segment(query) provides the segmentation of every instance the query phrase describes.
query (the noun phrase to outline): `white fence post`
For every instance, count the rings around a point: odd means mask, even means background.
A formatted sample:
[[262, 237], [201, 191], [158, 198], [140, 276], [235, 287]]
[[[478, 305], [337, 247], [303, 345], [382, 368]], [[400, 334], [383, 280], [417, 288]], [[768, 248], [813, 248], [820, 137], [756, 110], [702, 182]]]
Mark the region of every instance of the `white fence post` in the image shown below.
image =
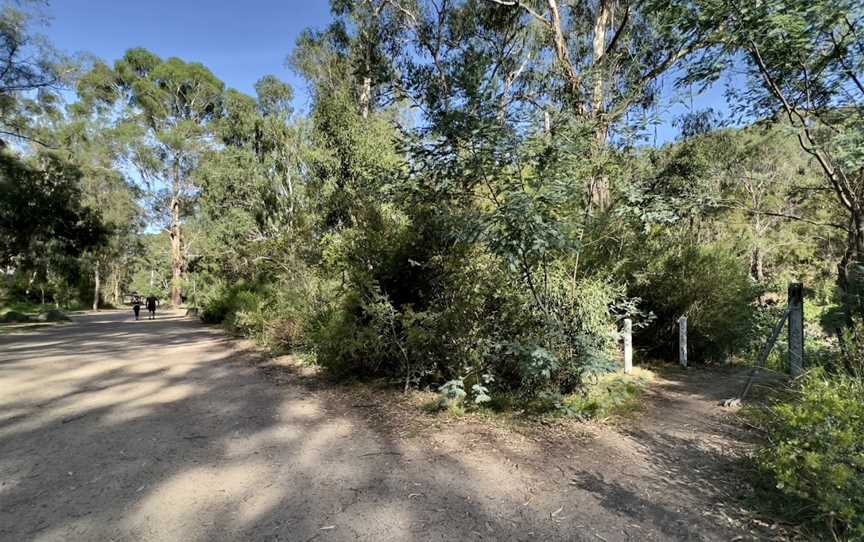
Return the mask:
[[624, 340], [624, 374], [632, 374], [632, 321], [631, 319], [624, 319], [623, 342]]
[[688, 364], [688, 353], [687, 349], [688, 345], [687, 340], [687, 316], [681, 316], [678, 321], [679, 329], [679, 360], [681, 365], [686, 368]]

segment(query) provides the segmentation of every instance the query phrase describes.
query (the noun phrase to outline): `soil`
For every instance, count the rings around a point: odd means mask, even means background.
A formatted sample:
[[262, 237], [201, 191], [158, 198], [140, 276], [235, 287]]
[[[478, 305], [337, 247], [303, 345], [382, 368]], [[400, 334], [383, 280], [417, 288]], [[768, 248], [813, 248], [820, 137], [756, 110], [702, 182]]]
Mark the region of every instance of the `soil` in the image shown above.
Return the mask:
[[130, 311], [106, 311], [75, 316], [72, 324], [0, 335], [0, 541], [95, 540], [140, 541], [315, 540], [566, 540], [570, 541], [749, 540], [784, 539], [786, 530], [756, 516], [745, 504], [752, 491], [740, 459], [756, 441], [719, 402], [737, 394], [747, 376], [745, 372], [698, 369], [662, 371], [640, 414], [617, 424], [563, 422], [521, 422], [502, 417], [470, 415], [459, 418], [425, 412], [419, 406], [425, 396], [363, 386], [336, 386], [284, 359], [270, 360], [216, 330], [176, 313], [158, 312], [156, 320], [133, 321]]

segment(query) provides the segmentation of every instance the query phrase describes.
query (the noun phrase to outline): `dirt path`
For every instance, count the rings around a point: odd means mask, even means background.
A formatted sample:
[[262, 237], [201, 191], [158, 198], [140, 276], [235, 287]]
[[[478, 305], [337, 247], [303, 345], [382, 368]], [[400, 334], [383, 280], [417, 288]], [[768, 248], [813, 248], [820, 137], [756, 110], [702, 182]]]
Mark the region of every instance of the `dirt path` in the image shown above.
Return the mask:
[[0, 336], [0, 540], [165, 540], [187, 542], [217, 540], [606, 540], [748, 540], [754, 538], [737, 518], [737, 503], [730, 495], [743, 492], [733, 458], [739, 446], [738, 431], [723, 422], [714, 401], [738, 384], [737, 378], [690, 371], [664, 379], [645, 417], [633, 429], [618, 431], [588, 425], [578, 437], [557, 430], [520, 432], [470, 419], [446, 424], [428, 414], [418, 416], [425, 431], [398, 426], [387, 413], [393, 404], [360, 404], [343, 391], [288, 382], [277, 385], [251, 365], [222, 334], [172, 313], [154, 321], [131, 322], [126, 313], [105, 312], [77, 317], [74, 324]]

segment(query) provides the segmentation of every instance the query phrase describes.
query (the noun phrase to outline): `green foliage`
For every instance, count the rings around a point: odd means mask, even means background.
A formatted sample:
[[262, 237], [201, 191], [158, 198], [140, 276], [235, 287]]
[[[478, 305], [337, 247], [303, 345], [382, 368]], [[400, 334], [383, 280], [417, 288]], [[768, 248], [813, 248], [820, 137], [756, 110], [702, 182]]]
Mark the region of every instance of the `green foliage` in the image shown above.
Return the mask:
[[36, 33], [42, 18], [39, 12], [33, 13], [26, 10], [27, 2], [4, 3], [0, 11], [0, 63], [0, 131], [4, 148], [9, 142], [32, 141], [41, 141], [33, 132], [35, 115], [56, 115], [62, 103], [58, 91], [69, 83], [76, 71], [71, 59], [57, 51], [44, 37]]
[[561, 416], [578, 418], [584, 420], [624, 417], [639, 411], [642, 406], [642, 399], [654, 378], [652, 371], [636, 368], [630, 376], [619, 372], [606, 373], [587, 379], [578, 391], [567, 394], [546, 390], [530, 396], [508, 392], [494, 393], [483, 406], [498, 412], [524, 411], [532, 415], [541, 416]]
[[106, 232], [97, 211], [84, 205], [80, 184], [81, 172], [75, 165], [52, 156], [45, 156], [42, 163], [27, 163], [5, 151], [0, 154], [0, 265], [9, 265], [21, 258], [34, 258], [55, 253], [74, 256], [80, 255], [84, 251], [101, 243]]
[[859, 376], [854, 377], [844, 374], [829, 374], [820, 368], [808, 372], [793, 395], [757, 415], [766, 428], [768, 444], [757, 456], [758, 464], [771, 479], [779, 491], [802, 504], [801, 508], [811, 520], [825, 523], [835, 532], [855, 540], [864, 539], [864, 382]]
[[658, 349], [658, 353], [672, 358], [677, 350], [677, 321], [680, 316], [686, 315], [688, 319], [688, 339], [692, 360], [721, 360], [745, 347], [754, 324], [755, 308], [753, 304], [759, 292], [750, 280], [748, 271], [735, 256], [724, 247], [716, 246], [686, 246], [664, 254], [653, 252], [634, 273], [635, 284], [632, 290], [655, 315], [656, 319], [639, 331], [636, 337], [637, 344], [648, 344]]
[[461, 378], [447, 382], [438, 388], [439, 398], [437, 405], [439, 409], [451, 410], [461, 406], [467, 395], [464, 389], [464, 382]]
[[581, 392], [560, 399], [557, 403], [557, 409], [564, 414], [575, 416], [585, 419], [600, 419], [615, 416], [625, 416], [639, 410], [641, 406], [641, 399], [654, 377], [652, 372], [642, 369], [634, 369], [633, 374], [611, 373], [600, 376], [596, 379]]
[[852, 325], [842, 330], [839, 339], [839, 349], [840, 365], [849, 375], [855, 375], [860, 378], [864, 377], [864, 320], [858, 318], [854, 318]]
[[263, 345], [277, 350], [288, 351], [304, 349], [308, 344], [307, 329], [313, 317], [314, 307], [318, 307], [321, 285], [314, 282], [249, 282], [242, 280], [229, 285], [221, 281], [202, 294], [200, 317], [206, 323], [221, 324], [230, 331], [253, 338]]

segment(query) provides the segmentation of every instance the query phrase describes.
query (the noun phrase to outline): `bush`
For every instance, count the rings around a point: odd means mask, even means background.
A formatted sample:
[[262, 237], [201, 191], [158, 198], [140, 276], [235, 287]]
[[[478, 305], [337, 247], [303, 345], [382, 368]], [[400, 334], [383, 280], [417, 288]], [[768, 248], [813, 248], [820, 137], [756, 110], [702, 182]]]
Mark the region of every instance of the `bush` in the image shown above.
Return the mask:
[[224, 322], [232, 310], [232, 296], [231, 289], [225, 287], [225, 285], [220, 283], [204, 296], [200, 317], [205, 323], [218, 324]]
[[784, 495], [801, 502], [801, 509], [808, 511], [812, 520], [825, 522], [835, 532], [856, 540], [864, 540], [864, 380], [844, 374], [832, 375], [817, 367], [801, 379], [799, 392], [761, 413], [769, 444], [757, 456], [758, 464]]
[[[325, 239], [325, 267], [337, 271], [342, 287], [333, 297], [317, 305], [317, 313], [310, 321], [308, 332], [309, 344], [321, 365], [338, 375], [393, 378], [404, 384], [435, 385], [462, 377], [471, 385], [471, 374], [480, 375], [488, 365], [497, 364], [505, 343], [518, 337], [521, 332], [513, 315], [523, 307], [521, 294], [508, 284], [507, 276], [500, 272], [501, 264], [495, 257], [479, 249], [454, 244], [430, 218], [421, 213], [413, 219], [389, 206], [366, 209], [362, 225], [346, 229]], [[508, 383], [516, 373], [510, 362], [506, 369]]]
[[864, 320], [855, 318], [853, 322], [853, 325], [841, 332], [840, 341], [840, 366], [850, 374], [856, 375], [860, 377], [864, 377]]
[[[635, 368], [632, 374], [628, 375], [622, 372], [606, 373], [583, 383], [579, 391], [569, 394], [563, 394], [553, 391], [542, 391], [529, 397], [506, 392], [493, 395], [488, 402], [488, 407], [496, 411], [524, 410], [535, 415], [546, 415], [574, 417], [585, 420], [618, 416], [625, 416], [640, 409], [643, 395], [654, 378], [653, 372], [643, 369]], [[442, 397], [448, 389], [441, 387]]]
[[751, 281], [747, 270], [735, 255], [721, 246], [711, 245], [703, 247], [691, 246], [671, 253], [654, 255], [645, 262], [645, 268], [637, 272], [633, 294], [641, 298], [645, 307], [654, 312], [656, 319], [640, 331], [634, 341], [648, 347], [661, 357], [674, 358], [677, 353], [677, 321], [680, 316], [686, 315], [688, 319], [688, 340], [691, 359], [720, 361], [746, 347], [754, 321], [756, 310], [754, 304], [759, 292]]
[[581, 393], [575, 394], [565, 398], [560, 404], [566, 413], [586, 419], [601, 418], [612, 416], [622, 416], [638, 410], [641, 404], [641, 398], [654, 378], [654, 374], [647, 370], [635, 368], [632, 374], [628, 375], [620, 372], [603, 375], [599, 377]]
[[282, 350], [294, 350], [302, 348], [306, 342], [306, 331], [311, 314], [321, 304], [317, 297], [320, 284], [308, 277], [297, 279], [292, 276], [292, 280], [251, 282], [239, 281], [230, 287], [220, 283], [204, 295], [200, 317], [206, 323], [222, 324], [227, 329], [254, 339], [267, 346]]
[[624, 288], [602, 280], [591, 278], [576, 279], [557, 269], [550, 274], [545, 302], [548, 312], [541, 321], [545, 342], [558, 362], [556, 370], [552, 372], [551, 378], [555, 392], [570, 393], [580, 387], [584, 379], [613, 371], [616, 367], [615, 360], [617, 356], [617, 333], [612, 309], [619, 306], [624, 299]]
[[11, 310], [0, 316], [0, 323], [20, 323], [29, 322], [33, 320], [27, 315], [21, 313], [14, 310]]

